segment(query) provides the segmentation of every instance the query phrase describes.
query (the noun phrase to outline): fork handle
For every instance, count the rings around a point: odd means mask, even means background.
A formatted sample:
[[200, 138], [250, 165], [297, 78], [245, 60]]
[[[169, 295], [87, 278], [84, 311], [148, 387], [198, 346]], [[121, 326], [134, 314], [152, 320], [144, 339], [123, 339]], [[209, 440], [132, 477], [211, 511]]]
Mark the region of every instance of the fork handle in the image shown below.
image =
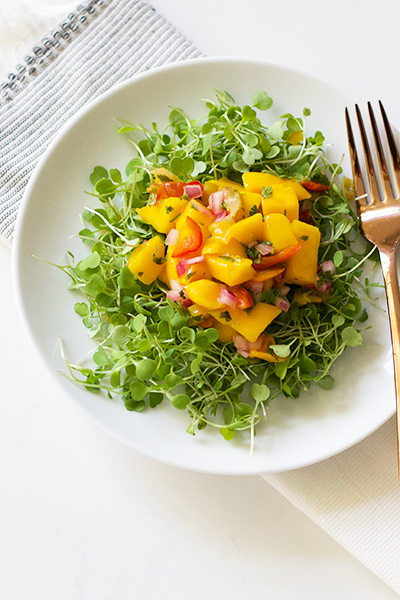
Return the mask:
[[393, 353], [396, 406], [397, 442], [397, 454], [400, 479], [400, 298], [396, 259], [396, 248], [391, 248], [388, 251], [380, 250], [380, 256], [386, 291]]

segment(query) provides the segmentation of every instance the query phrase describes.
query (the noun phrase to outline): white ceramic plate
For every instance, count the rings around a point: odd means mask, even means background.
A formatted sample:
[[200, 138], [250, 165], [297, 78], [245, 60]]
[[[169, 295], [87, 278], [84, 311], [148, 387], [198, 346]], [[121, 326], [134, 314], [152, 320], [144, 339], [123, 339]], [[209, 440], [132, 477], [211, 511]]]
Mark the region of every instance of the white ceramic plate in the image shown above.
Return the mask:
[[77, 362], [92, 345], [80, 320], [72, 308], [78, 297], [67, 290], [68, 276], [31, 256], [35, 255], [59, 264], [68, 249], [79, 258], [85, 256], [85, 246], [78, 240], [70, 240], [82, 227], [79, 215], [92, 199], [83, 192], [91, 188], [88, 177], [95, 165], [123, 170], [133, 156], [132, 147], [123, 136], [117, 134], [118, 118], [150, 124], [154, 121], [166, 124], [170, 106], [179, 106], [194, 118], [204, 113], [199, 98], [214, 97], [214, 88], [229, 91], [240, 105], [250, 103], [254, 92], [265, 89], [274, 100], [274, 108], [263, 115], [268, 121], [288, 112], [301, 116], [304, 107], [311, 108], [310, 131], [320, 129], [334, 145], [330, 157], [338, 160], [347, 149], [344, 121], [344, 107], [354, 105], [353, 97], [313, 78], [292, 70], [260, 61], [228, 58], [194, 60], [151, 71], [115, 87], [81, 111], [64, 127], [45, 154], [31, 179], [21, 206], [14, 243], [14, 272], [17, 301], [28, 335], [60, 389], [79, 411], [104, 430], [122, 442], [147, 455], [172, 465], [204, 472], [226, 474], [251, 474], [295, 469], [327, 458], [358, 442], [385, 422], [395, 412], [389, 335], [386, 315], [376, 310], [370, 310], [372, 328], [366, 337], [367, 347], [348, 349], [333, 369], [336, 385], [332, 391], [324, 391], [317, 387], [295, 400], [280, 398], [270, 402], [267, 425], [258, 431], [253, 455], [250, 459], [248, 438], [227, 443], [218, 432], [210, 428], [191, 436], [185, 431], [190, 421], [185, 413], [174, 409], [165, 401], [156, 409], [141, 413], [129, 412], [119, 403], [89, 392], [71, 383], [58, 372], [66, 370], [59, 353], [59, 336], [63, 338], [70, 362]]

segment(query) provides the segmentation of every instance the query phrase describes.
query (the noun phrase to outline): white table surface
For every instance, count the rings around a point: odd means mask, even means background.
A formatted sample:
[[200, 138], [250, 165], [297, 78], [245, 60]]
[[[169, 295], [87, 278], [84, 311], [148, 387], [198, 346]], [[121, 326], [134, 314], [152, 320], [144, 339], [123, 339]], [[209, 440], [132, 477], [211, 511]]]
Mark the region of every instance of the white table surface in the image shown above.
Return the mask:
[[[0, 245], [0, 372], [0, 597], [9, 600], [183, 600], [265, 598], [276, 600], [335, 600], [342, 597], [357, 600], [395, 600], [398, 596], [260, 478], [211, 476], [183, 471], [154, 462], [115, 442], [82, 418], [63, 398], [28, 345], [15, 309], [11, 277], [11, 253]], [[331, 81], [367, 99], [382, 98], [394, 123], [400, 124], [399, 41], [400, 4], [395, 0], [372, 1], [276, 0], [155, 0], [151, 3], [206, 54], [255, 56], [284, 63]]]

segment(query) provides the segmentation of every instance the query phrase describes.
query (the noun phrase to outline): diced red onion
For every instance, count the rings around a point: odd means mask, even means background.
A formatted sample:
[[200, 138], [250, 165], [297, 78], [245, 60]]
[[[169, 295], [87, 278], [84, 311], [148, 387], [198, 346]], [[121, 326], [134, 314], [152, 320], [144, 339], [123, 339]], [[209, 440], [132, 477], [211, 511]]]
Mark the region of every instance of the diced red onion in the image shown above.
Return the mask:
[[229, 216], [229, 214], [227, 210], [224, 210], [215, 215], [215, 222], [218, 222], [224, 219]]
[[275, 299], [275, 305], [280, 309], [285, 312], [287, 312], [288, 311], [290, 307], [290, 304], [286, 299], [279, 297]]
[[212, 193], [209, 197], [209, 207], [211, 211], [214, 215], [216, 215], [222, 211], [222, 204], [224, 200], [224, 195], [223, 191], [219, 191]]
[[205, 259], [205, 257], [203, 256], [197, 256], [199, 257], [194, 257], [186, 260], [187, 265], [196, 264], [204, 261]]
[[319, 288], [319, 290], [323, 292], [327, 291], [332, 287], [332, 283], [330, 282], [324, 282]]
[[264, 334], [260, 335], [255, 342], [250, 342], [245, 338], [239, 334], [235, 334], [233, 337], [233, 342], [236, 348], [238, 353], [248, 359], [251, 350], [260, 350], [262, 347], [265, 339]]
[[167, 246], [176, 244], [178, 240], [179, 236], [179, 230], [175, 228], [176, 229], [171, 229], [167, 236], [165, 240], [165, 243]]
[[257, 249], [260, 253], [260, 254], [264, 256], [270, 254], [273, 250], [273, 249], [272, 245], [261, 243], [257, 245], [256, 246], [256, 251]]
[[177, 281], [177, 280], [172, 279], [171, 278], [170, 283], [171, 290], [177, 291], [181, 291], [184, 290], [184, 286]]
[[176, 266], [176, 270], [178, 275], [178, 277], [183, 277], [181, 276], [185, 275], [188, 270], [188, 265], [187, 260], [183, 258], [178, 262]]
[[327, 260], [329, 261], [326, 261], [321, 264], [321, 268], [324, 273], [329, 272], [335, 273], [335, 266], [332, 260]]
[[188, 197], [189, 199], [198, 198], [202, 196], [202, 187], [198, 184], [189, 184], [183, 187], [184, 191], [184, 192]]
[[250, 357], [249, 356], [250, 349], [248, 340], [242, 336], [238, 334], [233, 336], [233, 342], [236, 348], [238, 353], [242, 356], [246, 358]]
[[250, 243], [246, 246], [249, 248], [251, 248], [257, 245], [257, 241], [254, 241]]
[[179, 291], [177, 290], [169, 290], [166, 294], [167, 298], [171, 299], [170, 300], [179, 302], [182, 299]]
[[274, 279], [277, 283], [281, 282], [284, 277], [285, 271], [282, 271], [282, 272], [278, 274], [278, 275], [274, 277]]
[[248, 281], [242, 284], [245, 288], [254, 293], [257, 294], [261, 293], [263, 290], [263, 282], [254, 282]]
[[232, 308], [235, 308], [238, 302], [238, 300], [236, 296], [231, 292], [225, 288], [223, 288], [220, 293], [218, 297], [218, 301], [222, 304], [226, 305]]
[[290, 289], [290, 287], [286, 285], [283, 285], [280, 289], [281, 294], [283, 294], [285, 296], [289, 293]]

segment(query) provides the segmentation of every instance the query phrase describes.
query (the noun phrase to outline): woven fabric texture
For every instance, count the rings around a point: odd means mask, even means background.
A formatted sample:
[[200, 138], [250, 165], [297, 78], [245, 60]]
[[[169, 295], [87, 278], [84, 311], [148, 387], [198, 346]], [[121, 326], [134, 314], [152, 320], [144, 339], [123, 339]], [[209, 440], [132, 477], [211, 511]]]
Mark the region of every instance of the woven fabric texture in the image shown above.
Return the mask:
[[0, 240], [11, 247], [19, 205], [30, 176], [40, 158], [62, 125], [90, 100], [95, 98], [115, 84], [147, 69], [180, 60], [199, 57], [201, 52], [147, 4], [133, 0], [94, 0], [85, 7], [81, 6], [62, 23], [57, 31], [43, 40], [32, 53], [0, 87]]

